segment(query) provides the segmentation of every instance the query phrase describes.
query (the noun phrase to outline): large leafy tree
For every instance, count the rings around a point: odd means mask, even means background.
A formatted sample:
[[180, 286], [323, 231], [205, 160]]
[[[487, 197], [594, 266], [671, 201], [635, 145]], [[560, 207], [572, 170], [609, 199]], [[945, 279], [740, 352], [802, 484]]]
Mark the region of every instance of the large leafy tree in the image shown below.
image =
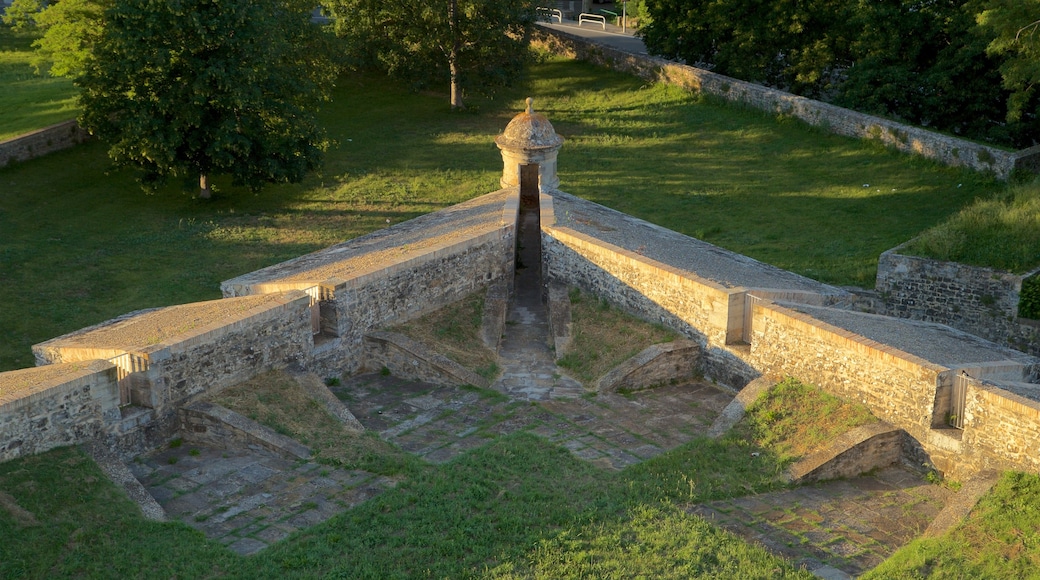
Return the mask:
[[235, 183], [257, 188], [268, 182], [296, 182], [320, 163], [328, 140], [314, 117], [319, 103], [330, 93], [336, 69], [327, 57], [317, 28], [309, 23], [310, 6], [295, 0], [116, 0], [104, 13], [102, 30], [75, 81], [83, 89], [81, 125], [110, 143], [110, 154], [116, 162], [143, 168], [146, 182], [159, 181], [169, 176], [198, 175], [201, 197], [210, 197], [210, 175], [230, 173]]
[[981, 26], [992, 32], [995, 38], [988, 47], [990, 54], [1005, 57], [1000, 68], [1005, 86], [1011, 93], [1008, 102], [1008, 121], [1021, 121], [1024, 116], [1038, 116], [1036, 87], [1040, 82], [1040, 0], [991, 0], [986, 10], [977, 17]]
[[345, 40], [346, 57], [354, 65], [380, 68], [395, 76], [409, 80], [419, 87], [438, 85], [449, 87], [451, 108], [464, 108], [464, 94], [469, 93], [488, 93], [511, 82], [521, 72], [527, 53], [528, 36], [536, 18], [534, 0], [429, 0], [414, 3], [394, 2], [383, 0], [330, 0], [327, 4], [336, 34]]
[[33, 42], [38, 51], [34, 63], [37, 69], [45, 69], [55, 76], [75, 78], [81, 74], [94, 46], [104, 29], [103, 12], [112, 5], [113, 0], [64, 0], [49, 3], [44, 0], [14, 0], [3, 17], [4, 21], [19, 29], [33, 30], [41, 36]]

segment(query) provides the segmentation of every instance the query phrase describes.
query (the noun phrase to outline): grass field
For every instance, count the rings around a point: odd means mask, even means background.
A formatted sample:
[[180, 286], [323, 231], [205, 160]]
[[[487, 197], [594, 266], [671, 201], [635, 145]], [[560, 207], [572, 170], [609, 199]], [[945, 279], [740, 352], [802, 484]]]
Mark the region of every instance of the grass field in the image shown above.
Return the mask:
[[112, 168], [102, 143], [93, 143], [0, 170], [0, 257], [0, 371], [32, 365], [30, 345], [133, 310], [218, 297], [218, 282], [404, 220], [497, 189], [502, 161], [493, 141], [529, 94], [567, 140], [560, 154], [561, 189], [826, 282], [872, 286], [877, 256], [945, 218], [976, 197], [989, 197], [1002, 186], [978, 175], [939, 166], [752, 111], [702, 101], [679, 90], [572, 61], [547, 59], [530, 67], [527, 79], [512, 91], [463, 114], [451, 113], [444, 95], [416, 94], [375, 76], [345, 76], [322, 116], [336, 143], [322, 172], [297, 185], [268, 187], [257, 195], [217, 179], [215, 200], [197, 200], [193, 183], [173, 183], [148, 194], [136, 184], [133, 170]]
[[[635, 578], [808, 578], [812, 576], [684, 511], [699, 502], [781, 488], [779, 461], [773, 449], [787, 448], [811, 426], [831, 439], [847, 427], [847, 418], [831, 422], [799, 409], [834, 406], [818, 389], [787, 389], [771, 403], [767, 412], [784, 414], [783, 431], [771, 431], [769, 416], [750, 411], [756, 429], [740, 429], [720, 440], [700, 439], [620, 472], [604, 471], [535, 435], [519, 433], [503, 437], [440, 466], [400, 460], [399, 452], [368, 445], [369, 453], [385, 454], [386, 470], [366, 458], [369, 468], [402, 474], [400, 484], [377, 497], [248, 558], [239, 557], [183, 524], [144, 522], [134, 506], [78, 450], [70, 448], [0, 464], [0, 551], [0, 578], [82, 577], [371, 578]], [[319, 407], [280, 388], [266, 390], [254, 387], [225, 394], [261, 421], [293, 435], [318, 426], [322, 419], [309, 416]], [[291, 412], [283, 416], [264, 406], [264, 397], [282, 399]], [[325, 442], [332, 430], [322, 429], [309, 443]], [[758, 436], [770, 439], [770, 447], [760, 447]], [[762, 453], [754, 463], [747, 460], [750, 452]]]
[[13, 31], [10, 27], [0, 24], [0, 112], [0, 141], [75, 117], [78, 113], [75, 101], [75, 89], [71, 81], [37, 74], [31, 63], [32, 51], [31, 45], [33, 38], [29, 35]]

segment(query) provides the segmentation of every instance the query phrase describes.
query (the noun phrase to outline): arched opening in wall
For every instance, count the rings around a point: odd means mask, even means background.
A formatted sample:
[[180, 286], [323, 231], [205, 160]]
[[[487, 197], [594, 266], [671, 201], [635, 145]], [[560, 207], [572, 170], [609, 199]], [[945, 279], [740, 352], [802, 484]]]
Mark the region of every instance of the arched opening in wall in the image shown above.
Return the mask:
[[517, 245], [514, 287], [518, 299], [531, 299], [542, 301], [540, 215], [539, 192], [539, 164], [526, 164], [519, 167], [520, 199], [517, 229]]

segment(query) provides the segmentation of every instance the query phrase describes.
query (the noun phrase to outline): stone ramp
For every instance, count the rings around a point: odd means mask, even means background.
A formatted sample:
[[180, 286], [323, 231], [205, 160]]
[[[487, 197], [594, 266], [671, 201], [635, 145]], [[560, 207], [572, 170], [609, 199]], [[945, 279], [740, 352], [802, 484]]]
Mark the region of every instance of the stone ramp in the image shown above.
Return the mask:
[[899, 467], [888, 467], [870, 475], [800, 487], [795, 489], [709, 503], [692, 507], [691, 512], [822, 576], [838, 577], [860, 575], [880, 564], [898, 549], [921, 534], [955, 494], [948, 488], [926, 482], [921, 475]]
[[542, 281], [540, 269], [540, 233], [537, 214], [533, 212], [522, 212], [518, 235], [520, 242], [519, 259], [514, 280], [514, 295], [508, 306], [504, 337], [499, 351], [502, 373], [492, 387], [512, 397], [530, 400], [545, 400], [555, 398], [571, 398], [580, 396], [586, 392], [579, 382], [567, 376], [556, 366], [554, 353], [549, 345], [550, 335], [548, 311], [542, 300]]

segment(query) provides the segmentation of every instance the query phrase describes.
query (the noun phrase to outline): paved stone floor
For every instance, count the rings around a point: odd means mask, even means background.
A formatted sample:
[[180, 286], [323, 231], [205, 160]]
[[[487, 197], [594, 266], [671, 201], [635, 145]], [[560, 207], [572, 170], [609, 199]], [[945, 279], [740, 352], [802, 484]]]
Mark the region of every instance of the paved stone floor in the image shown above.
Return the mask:
[[309, 462], [290, 461], [265, 450], [255, 449], [221, 450], [185, 444], [140, 457], [129, 465], [132, 472], [164, 509], [171, 519], [178, 519], [203, 532], [208, 538], [221, 542], [237, 553], [245, 555], [254, 553], [300, 529], [310, 527], [350, 507], [373, 497], [394, 483], [391, 479], [360, 471], [336, 469]]
[[881, 563], [899, 548], [922, 533], [955, 493], [945, 487], [928, 483], [921, 475], [896, 467], [878, 470], [873, 475], [800, 487], [792, 490], [721, 501], [695, 507], [691, 511], [812, 571], [825, 564], [853, 576], [860, 575]]

